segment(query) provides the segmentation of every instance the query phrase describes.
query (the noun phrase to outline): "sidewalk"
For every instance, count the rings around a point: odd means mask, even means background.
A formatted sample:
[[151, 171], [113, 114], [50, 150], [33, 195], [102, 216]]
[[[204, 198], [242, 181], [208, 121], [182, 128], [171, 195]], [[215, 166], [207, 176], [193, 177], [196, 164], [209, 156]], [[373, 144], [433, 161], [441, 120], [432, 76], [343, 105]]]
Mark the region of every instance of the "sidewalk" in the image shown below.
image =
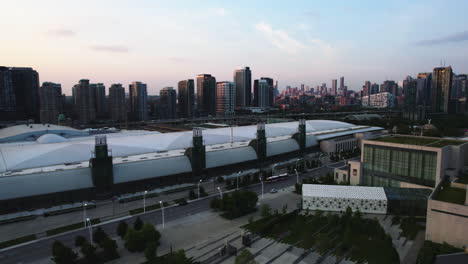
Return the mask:
[[[240, 227], [248, 223], [248, 219], [253, 216], [256, 219], [260, 218], [260, 211], [248, 215], [243, 217], [232, 220], [225, 219], [219, 216], [219, 212], [208, 211], [186, 217], [167, 223], [164, 230], [160, 224], [156, 227], [161, 233], [160, 245], [156, 254], [161, 255], [169, 253], [171, 249], [175, 251], [180, 249], [184, 249], [188, 257], [197, 257], [203, 252], [198, 252], [196, 248], [201, 246], [216, 238], [221, 238], [234, 233], [244, 231]], [[280, 212], [285, 203], [288, 205], [288, 211], [295, 210], [298, 202], [300, 202], [300, 196], [292, 193], [293, 187], [289, 187], [274, 194], [268, 193], [264, 194], [264, 199], [259, 201], [261, 204], [265, 203], [270, 205], [274, 211], [275, 208]], [[120, 259], [110, 262], [115, 264], [136, 263], [141, 263], [145, 261], [144, 254], [129, 254], [127, 251]]]

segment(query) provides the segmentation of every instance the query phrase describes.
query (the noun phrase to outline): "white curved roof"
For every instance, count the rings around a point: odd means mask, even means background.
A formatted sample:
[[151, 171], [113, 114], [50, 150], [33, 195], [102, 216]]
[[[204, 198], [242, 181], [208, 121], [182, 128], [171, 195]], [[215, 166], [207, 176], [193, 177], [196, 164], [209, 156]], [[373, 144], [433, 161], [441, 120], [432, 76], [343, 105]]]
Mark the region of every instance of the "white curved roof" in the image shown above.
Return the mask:
[[85, 132], [69, 127], [50, 124], [25, 124], [23, 125], [18, 125], [0, 129], [0, 143], [7, 142], [35, 140], [42, 135], [49, 134], [55, 134], [60, 135], [66, 137], [80, 137], [89, 135], [89, 133]]
[[[0, 144], [0, 172], [20, 170], [70, 163], [75, 163], [89, 160], [94, 146], [94, 137], [86, 137], [82, 138], [70, 138], [68, 142], [64, 142], [49, 144], [39, 144], [32, 142], [26, 143], [22, 142], [18, 143]], [[192, 131], [161, 134], [159, 133], [116, 133], [107, 135], [107, 142], [114, 158], [148, 153], [163, 152], [174, 150], [186, 149], [192, 145]], [[328, 136], [332, 136], [335, 130], [341, 134], [346, 133], [351, 134], [359, 128], [365, 128], [342, 122], [325, 120], [308, 120], [306, 124], [306, 132], [311, 134], [326, 132]], [[202, 130], [205, 145], [223, 144], [231, 142], [231, 127]], [[297, 132], [298, 122], [286, 122], [288, 123], [266, 124], [266, 135], [270, 142], [273, 137], [290, 136]], [[256, 125], [233, 128], [233, 142], [248, 142], [256, 137]], [[287, 143], [289, 149], [297, 149], [297, 144]], [[272, 154], [282, 152], [282, 150], [272, 150]], [[309, 135], [307, 141], [314, 145], [314, 141], [309, 141]], [[276, 143], [270, 146], [276, 145], [282, 143]]]
[[69, 141], [67, 139], [61, 136], [54, 134], [45, 134], [41, 136], [40, 136], [36, 141], [41, 144], [44, 144], [57, 143]]

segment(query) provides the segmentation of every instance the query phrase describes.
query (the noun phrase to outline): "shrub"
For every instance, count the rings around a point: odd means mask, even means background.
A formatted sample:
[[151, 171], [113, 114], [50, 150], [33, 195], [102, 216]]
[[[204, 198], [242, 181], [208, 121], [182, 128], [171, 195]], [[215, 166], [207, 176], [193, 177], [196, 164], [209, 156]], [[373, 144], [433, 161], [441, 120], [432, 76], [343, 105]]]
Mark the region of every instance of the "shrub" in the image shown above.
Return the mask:
[[157, 246], [155, 242], [150, 242], [146, 247], [144, 252], [145, 256], [148, 261], [153, 261], [156, 257], [156, 252]]
[[139, 232], [132, 228], [129, 228], [125, 237], [125, 247], [131, 252], [142, 252], [145, 248], [145, 243], [142, 232]]
[[240, 253], [235, 259], [235, 264], [254, 264], [258, 263], [254, 260], [254, 257], [252, 253], [248, 250], [247, 249], [243, 249]]
[[271, 207], [267, 204], [263, 204], [260, 209], [260, 213], [262, 217], [262, 218], [266, 218], [271, 216]]
[[76, 260], [78, 256], [73, 250], [65, 246], [59, 241], [54, 241], [52, 248], [53, 256], [52, 260], [56, 263], [59, 264], [72, 264], [76, 263]]
[[118, 247], [116, 241], [107, 237], [106, 237], [102, 243], [102, 247], [104, 251], [104, 256], [106, 260], [111, 260], [115, 259], [119, 257], [117, 250]]
[[83, 247], [81, 246], [85, 243], [87, 243], [87, 241], [85, 237], [83, 236], [79, 235], [75, 237], [75, 246], [78, 247]]
[[137, 231], [139, 231], [143, 226], [143, 221], [138, 217], [137, 217], [133, 225], [134, 229]]
[[118, 225], [117, 230], [117, 234], [122, 238], [124, 238], [126, 233], [128, 229], [128, 225], [125, 221], [121, 220]]
[[96, 247], [92, 245], [89, 243], [84, 243], [81, 248], [81, 251], [84, 256], [87, 263], [97, 263], [98, 261], [98, 257], [96, 253]]
[[108, 238], [108, 235], [103, 231], [101, 227], [98, 227], [95, 232], [94, 230], [93, 237], [93, 242], [101, 246], [102, 242], [107, 238]]

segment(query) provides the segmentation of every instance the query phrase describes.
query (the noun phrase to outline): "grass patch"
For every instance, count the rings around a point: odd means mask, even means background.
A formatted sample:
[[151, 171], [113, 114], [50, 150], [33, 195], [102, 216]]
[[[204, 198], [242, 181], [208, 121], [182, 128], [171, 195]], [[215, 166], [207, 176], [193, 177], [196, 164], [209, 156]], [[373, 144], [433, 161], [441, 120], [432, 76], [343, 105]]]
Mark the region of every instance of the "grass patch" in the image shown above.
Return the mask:
[[29, 220], [34, 219], [38, 216], [36, 215], [27, 215], [29, 216], [24, 216], [18, 217], [11, 219], [4, 220], [0, 221], [0, 225], [5, 224], [17, 222]]
[[434, 199], [445, 202], [457, 204], [464, 205], [465, 200], [466, 196], [466, 191], [467, 190], [450, 187], [450, 183], [447, 183], [443, 184], [439, 190], [439, 191]]
[[[77, 223], [69, 225], [56, 228], [52, 229], [46, 231], [46, 235], [49, 236], [50, 236], [73, 230], [85, 227], [83, 222], [78, 222], [80, 223]], [[91, 220], [92, 225], [94, 225], [100, 223], [100, 219], [98, 218]]]
[[36, 235], [29, 235], [27, 236], [21, 237], [11, 240], [3, 242], [0, 243], [0, 249], [10, 247], [19, 244], [34, 240], [36, 239]]
[[453, 140], [438, 138], [415, 137], [407, 136], [408, 137], [402, 136], [387, 136], [383, 137], [377, 138], [370, 140], [375, 141], [400, 144], [416, 145], [421, 146], [435, 147], [439, 148], [450, 145], [459, 145], [467, 142], [465, 141]]

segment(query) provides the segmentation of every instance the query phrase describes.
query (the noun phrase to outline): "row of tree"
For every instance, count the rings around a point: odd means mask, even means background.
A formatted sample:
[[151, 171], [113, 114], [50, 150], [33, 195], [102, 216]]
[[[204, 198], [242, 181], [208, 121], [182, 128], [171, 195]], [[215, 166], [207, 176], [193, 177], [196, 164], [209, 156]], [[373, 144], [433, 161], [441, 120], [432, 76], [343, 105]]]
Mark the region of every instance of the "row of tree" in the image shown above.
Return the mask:
[[211, 208], [224, 212], [221, 215], [226, 218], [231, 219], [246, 215], [255, 211], [256, 209], [256, 205], [258, 201], [258, 197], [256, 193], [251, 191], [245, 190], [239, 190], [229, 194], [225, 194], [222, 199], [216, 198], [211, 201]]

